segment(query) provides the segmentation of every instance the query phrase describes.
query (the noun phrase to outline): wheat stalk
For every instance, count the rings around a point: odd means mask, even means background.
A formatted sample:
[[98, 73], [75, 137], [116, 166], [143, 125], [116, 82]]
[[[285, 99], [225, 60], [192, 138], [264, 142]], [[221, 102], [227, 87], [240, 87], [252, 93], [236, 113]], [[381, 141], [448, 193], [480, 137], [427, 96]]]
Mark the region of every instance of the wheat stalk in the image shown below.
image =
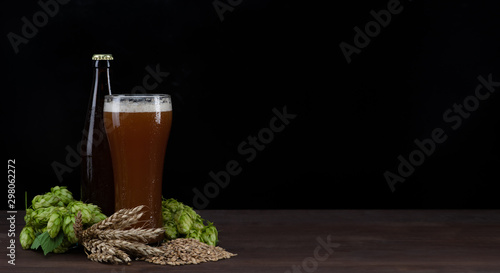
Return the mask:
[[82, 239], [83, 232], [82, 219], [82, 215], [79, 211], [75, 218], [75, 223], [73, 224], [74, 230], [76, 237], [81, 243]]
[[82, 225], [81, 212], [79, 212], [75, 218], [75, 222], [74, 226], [75, 234], [86, 250], [88, 259], [93, 261], [113, 263], [129, 263], [131, 260], [129, 255], [137, 256], [141, 257], [161, 254], [160, 250], [149, 246], [144, 243], [159, 237], [165, 231], [161, 228], [153, 229], [139, 228], [125, 229], [137, 223], [143, 214], [141, 211], [145, 206], [139, 206], [132, 209], [123, 209], [118, 211], [109, 217], [99, 222], [84, 230]]
[[86, 249], [88, 249], [92, 253], [87, 255], [89, 259], [103, 262], [122, 263], [129, 263], [131, 260], [129, 256], [123, 251], [107, 243], [107, 242], [95, 239], [91, 239], [82, 243]]
[[116, 212], [109, 217], [95, 224], [89, 228], [85, 230], [84, 236], [88, 237], [92, 237], [97, 231], [101, 231], [109, 229], [123, 229], [131, 226], [137, 223], [139, 219], [143, 214], [141, 211], [144, 207], [143, 205], [136, 207], [132, 209], [122, 209]]
[[143, 213], [141, 211], [145, 206], [139, 206], [132, 209], [122, 209], [105, 219], [84, 230], [82, 224], [82, 216], [80, 211], [76, 216], [74, 226], [75, 234], [79, 241], [85, 248], [88, 259], [93, 261], [117, 264], [125, 263], [130, 264], [131, 260], [130, 256], [149, 262], [157, 264], [166, 265], [196, 264], [202, 262], [215, 261], [229, 258], [235, 255], [219, 247], [211, 246], [194, 239], [181, 238], [164, 243], [159, 247], [152, 247], [146, 244], [147, 242], [157, 238], [165, 231], [160, 228], [129, 228], [138, 222]]
[[123, 230], [119, 230], [111, 229], [103, 230], [96, 234], [96, 237], [102, 240], [119, 240], [134, 241], [139, 242], [146, 243], [157, 238], [165, 232], [162, 228], [152, 229], [132, 228], [134, 229]]
[[130, 254], [137, 257], [144, 257], [151, 256], [160, 255], [163, 253], [160, 249], [146, 245], [146, 244], [136, 242], [132, 242], [123, 240], [107, 240], [106, 242], [110, 245], [118, 248], [121, 249]]

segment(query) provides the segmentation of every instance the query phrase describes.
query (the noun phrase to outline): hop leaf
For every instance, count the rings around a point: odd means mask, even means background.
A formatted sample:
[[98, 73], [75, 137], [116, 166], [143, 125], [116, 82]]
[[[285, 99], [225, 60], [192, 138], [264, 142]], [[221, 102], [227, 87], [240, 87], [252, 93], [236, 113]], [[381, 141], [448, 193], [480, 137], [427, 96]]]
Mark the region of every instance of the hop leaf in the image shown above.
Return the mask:
[[47, 231], [37, 236], [33, 242], [32, 246], [31, 244], [31, 249], [37, 249], [41, 246], [45, 256], [48, 252], [51, 252], [59, 246], [62, 242], [64, 237], [63, 233], [59, 233], [55, 238], [51, 238]]

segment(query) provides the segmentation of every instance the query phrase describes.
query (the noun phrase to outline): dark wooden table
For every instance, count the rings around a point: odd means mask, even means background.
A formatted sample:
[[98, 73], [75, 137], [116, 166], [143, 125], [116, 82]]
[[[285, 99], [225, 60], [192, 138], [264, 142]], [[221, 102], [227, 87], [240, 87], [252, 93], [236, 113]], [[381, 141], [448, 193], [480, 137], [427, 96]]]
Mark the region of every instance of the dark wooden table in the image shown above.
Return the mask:
[[205, 272], [250, 272], [254, 273], [273, 272], [371, 272], [375, 273], [408, 272], [430, 273], [435, 272], [500, 272], [500, 211], [496, 210], [345, 210], [206, 210], [199, 212], [203, 217], [215, 222], [220, 232], [220, 246], [239, 255], [230, 259], [196, 265], [176, 266], [159, 266], [140, 261], [133, 261], [131, 265], [109, 265], [88, 261], [82, 249], [75, 249], [65, 254], [49, 254], [45, 256], [39, 251], [23, 250], [17, 241], [19, 233], [24, 225], [23, 211], [18, 211], [16, 218], [16, 232], [15, 265], [8, 264], [7, 250], [9, 225], [6, 211], [0, 212], [0, 272]]

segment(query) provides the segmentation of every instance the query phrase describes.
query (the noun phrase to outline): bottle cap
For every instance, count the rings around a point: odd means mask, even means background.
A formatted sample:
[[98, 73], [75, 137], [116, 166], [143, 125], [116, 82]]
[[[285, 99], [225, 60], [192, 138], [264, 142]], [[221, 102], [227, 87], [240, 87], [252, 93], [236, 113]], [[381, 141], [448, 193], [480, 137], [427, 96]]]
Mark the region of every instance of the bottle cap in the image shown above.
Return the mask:
[[92, 60], [113, 60], [113, 58], [112, 54], [95, 54], [92, 56]]

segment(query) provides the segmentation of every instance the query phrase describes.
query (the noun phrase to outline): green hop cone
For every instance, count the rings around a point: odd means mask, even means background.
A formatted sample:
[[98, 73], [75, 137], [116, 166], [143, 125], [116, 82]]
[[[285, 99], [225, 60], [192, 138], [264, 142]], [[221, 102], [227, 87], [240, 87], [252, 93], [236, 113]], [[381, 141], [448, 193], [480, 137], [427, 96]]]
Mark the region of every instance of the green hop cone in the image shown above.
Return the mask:
[[166, 238], [170, 240], [178, 238], [178, 233], [177, 228], [174, 222], [172, 221], [168, 221], [170, 222], [166, 222], [166, 223], [163, 227], [165, 230], [165, 234]]
[[165, 223], [169, 221], [172, 221], [173, 220], [173, 216], [171, 211], [167, 209], [162, 209], [162, 213], [163, 223]]
[[55, 196], [60, 199], [61, 202], [65, 205], [69, 204], [72, 201], [74, 201], [72, 194], [67, 188], [63, 186], [63, 187], [56, 186], [56, 187], [51, 188], [51, 191], [54, 195]]
[[68, 204], [67, 208], [70, 213], [75, 215], [79, 212], [83, 213], [82, 214], [82, 223], [87, 227], [88, 227], [103, 220], [108, 217], [102, 213], [100, 208], [97, 206], [93, 204], [89, 203], [88, 204], [81, 201], [73, 201]]
[[54, 209], [62, 215], [69, 213], [69, 212], [66, 207], [57, 207]]
[[73, 201], [68, 204], [67, 208], [70, 213], [75, 215], [79, 212], [81, 212], [82, 216], [82, 223], [85, 224], [90, 224], [92, 221], [93, 217], [92, 212], [95, 208], [93, 207], [94, 205], [89, 206], [85, 203], [81, 201]]
[[205, 227], [205, 220], [190, 207], [172, 198], [162, 200], [162, 216], [164, 225], [165, 233], [167, 239], [184, 238], [193, 238], [210, 245], [216, 246], [218, 242], [218, 232], [215, 226], [210, 221]]
[[47, 224], [47, 231], [49, 235], [51, 238], [55, 238], [58, 234], [62, 226], [62, 214], [58, 211], [53, 211], [55, 212], [51, 215]]
[[201, 230], [205, 227], [203, 223], [203, 220], [198, 214], [195, 220], [194, 220], [192, 228], [199, 231], [203, 231]]
[[64, 216], [63, 224], [62, 228], [65, 235], [65, 239], [66, 239], [72, 244], [74, 244], [78, 242], [78, 240], [74, 231], [75, 215], [73, 214], [69, 214], [69, 213]]
[[26, 224], [27, 225], [31, 225], [32, 219], [32, 217], [33, 209], [28, 208], [27, 210], [26, 208], [26, 215], [24, 216], [24, 220]]
[[192, 229], [194, 230], [190, 230], [188, 234], [187, 233], [186, 238], [191, 238], [195, 239], [199, 241], [201, 241], [202, 234], [200, 230], [198, 230]]
[[172, 198], [161, 201], [163, 202], [162, 203], [162, 206], [166, 209], [173, 213], [177, 212], [178, 210], [183, 208], [183, 204]]
[[199, 216], [191, 207], [184, 205], [183, 208], [185, 213], [187, 213], [191, 218], [193, 220], [197, 219]]
[[46, 208], [41, 208], [34, 210], [31, 214], [32, 223], [33, 227], [40, 228], [42, 228], [46, 226], [49, 220], [49, 219], [55, 210], [56, 210], [55, 207], [50, 207]]
[[92, 218], [89, 224], [92, 225], [108, 217], [101, 212], [101, 210], [98, 206], [91, 203], [87, 203], [89, 204], [86, 204], [88, 209], [90, 212], [92, 216]]
[[92, 219], [90, 223], [90, 225], [96, 224], [97, 223], [107, 218], [103, 213], [99, 212], [94, 212]]
[[32, 203], [32, 207], [35, 209], [43, 208], [47, 208], [55, 206], [64, 206], [64, 204], [59, 197], [58, 197], [51, 192], [49, 192], [43, 195], [38, 195], [33, 198]]
[[29, 226], [25, 226], [22, 230], [20, 234], [20, 242], [23, 249], [29, 249], [31, 246], [35, 238], [35, 232], [33, 228]]
[[187, 210], [183, 209], [177, 211], [174, 216], [174, 220], [176, 224], [178, 232], [184, 235], [188, 234], [193, 224], [193, 220]]
[[91, 203], [84, 203], [87, 207], [87, 208], [92, 214], [101, 213], [101, 209], [98, 206]]
[[201, 239], [200, 241], [205, 243], [209, 245], [216, 246], [216, 245], [218, 241], [218, 234], [217, 229], [213, 225], [212, 223], [208, 223], [210, 224], [206, 227], [204, 229], [201, 235]]
[[82, 215], [82, 223], [85, 224], [90, 224], [92, 221], [92, 217], [93, 219], [92, 213], [87, 209], [83, 209], [82, 211], [81, 209]]
[[41, 203], [43, 201], [41, 201], [43, 197], [43, 195], [36, 195], [32, 200], [32, 207], [36, 209], [36, 207], [40, 207], [42, 206]]
[[[25, 216], [25, 217], [26, 225], [29, 225], [34, 226], [35, 224], [35, 218], [37, 218], [38, 212], [37, 210], [27, 209], [27, 213], [28, 215], [28, 210], [30, 210], [30, 213], [28, 217]], [[27, 220], [29, 220], [29, 222], [26, 221]]]

